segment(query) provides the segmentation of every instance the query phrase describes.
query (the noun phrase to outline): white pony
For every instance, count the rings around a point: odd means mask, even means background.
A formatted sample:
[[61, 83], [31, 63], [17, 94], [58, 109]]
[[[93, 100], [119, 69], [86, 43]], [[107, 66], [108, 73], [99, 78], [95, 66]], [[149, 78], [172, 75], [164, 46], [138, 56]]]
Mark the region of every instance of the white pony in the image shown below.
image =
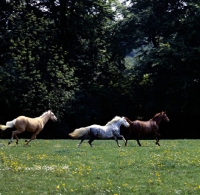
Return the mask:
[[126, 142], [125, 138], [121, 135], [120, 134], [120, 126], [123, 125], [126, 127], [127, 127], [131, 126], [129, 124], [124, 117], [115, 116], [115, 117], [104, 126], [97, 125], [95, 124], [87, 127], [83, 127], [78, 129], [76, 129], [71, 133], [68, 135], [74, 138], [81, 138], [81, 142], [78, 145], [79, 148], [81, 144], [89, 135], [90, 137], [90, 138], [88, 142], [92, 148], [92, 141], [94, 141], [96, 137], [97, 138], [106, 139], [114, 137], [115, 141], [116, 141], [118, 146], [121, 147], [119, 143], [118, 142], [118, 137], [123, 139], [124, 143]]

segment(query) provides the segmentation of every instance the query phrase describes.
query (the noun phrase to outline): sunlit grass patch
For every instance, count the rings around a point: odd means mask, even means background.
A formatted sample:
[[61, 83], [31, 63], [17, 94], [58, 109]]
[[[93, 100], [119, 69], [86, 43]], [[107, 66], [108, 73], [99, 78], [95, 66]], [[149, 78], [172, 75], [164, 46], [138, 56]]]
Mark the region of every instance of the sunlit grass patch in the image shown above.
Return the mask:
[[113, 140], [96, 140], [94, 143], [95, 148], [91, 148], [86, 140], [82, 145], [80, 149], [76, 147], [79, 140], [34, 140], [29, 147], [24, 147], [24, 140], [20, 140], [19, 146], [12, 145], [8, 147], [7, 140], [0, 140], [0, 177], [1, 183], [0, 194], [53, 194], [112, 194], [136, 194], [140, 195], [147, 194], [151, 195], [156, 194], [200, 194], [200, 184], [199, 175], [200, 161], [199, 140], [161, 140], [161, 147], [156, 146], [153, 140], [142, 140], [144, 147], [138, 147], [136, 141], [129, 140], [129, 146], [119, 148]]

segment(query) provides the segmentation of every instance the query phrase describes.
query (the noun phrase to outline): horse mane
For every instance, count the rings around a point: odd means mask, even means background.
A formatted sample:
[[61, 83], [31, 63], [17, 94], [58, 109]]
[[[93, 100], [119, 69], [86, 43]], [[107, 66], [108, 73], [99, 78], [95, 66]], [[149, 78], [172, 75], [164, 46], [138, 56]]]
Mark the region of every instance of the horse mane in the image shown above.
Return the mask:
[[49, 112], [47, 111], [45, 112], [40, 116], [38, 117], [41, 118], [47, 114]]
[[133, 122], [134, 121], [132, 121], [127, 117], [125, 117], [126, 121], [130, 124]]
[[166, 112], [163, 111], [159, 113], [156, 113], [152, 119], [150, 120], [153, 120], [160, 115], [162, 115]]
[[155, 119], [159, 114], [160, 116], [160, 113], [156, 113], [152, 119], [152, 120]]
[[105, 126], [107, 126], [121, 119], [121, 117], [117, 116], [115, 116], [112, 120], [108, 122]]

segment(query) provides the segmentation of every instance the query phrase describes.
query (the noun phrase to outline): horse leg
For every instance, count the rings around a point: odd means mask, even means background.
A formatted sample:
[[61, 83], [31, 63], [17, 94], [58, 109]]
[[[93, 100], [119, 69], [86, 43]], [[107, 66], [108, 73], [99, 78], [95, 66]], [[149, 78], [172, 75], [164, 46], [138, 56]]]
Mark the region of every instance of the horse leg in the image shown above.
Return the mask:
[[118, 137], [123, 139], [123, 140], [126, 146], [126, 140], [123, 135], [119, 135]]
[[79, 142], [78, 147], [80, 147], [83, 141], [86, 139], [87, 135], [84, 135], [81, 139], [80, 144]]
[[10, 140], [8, 143], [9, 146], [13, 141], [13, 132]]
[[12, 134], [11, 139], [8, 143], [9, 146], [13, 141], [13, 137], [17, 138], [16, 139], [16, 144], [18, 144], [18, 140], [19, 140], [17, 136], [17, 134], [23, 133], [21, 132], [23, 131], [15, 130], [17, 131], [13, 131]]
[[35, 133], [34, 133], [31, 138], [32, 139], [26, 140], [26, 145], [25, 143], [26, 147], [29, 143], [30, 142], [35, 139], [36, 139], [36, 135], [37, 136], [39, 132]]
[[88, 142], [89, 143], [91, 147], [93, 147], [92, 142], [96, 139], [93, 137], [92, 136]]
[[159, 142], [157, 142], [157, 145], [160, 146]]
[[160, 146], [159, 141], [160, 133], [159, 135], [156, 131], [155, 137], [156, 141], [156, 145]]
[[128, 138], [126, 136], [125, 146], [127, 146]]
[[116, 136], [114, 136], [114, 138], [119, 148], [120, 147], [122, 146], [118, 143], [118, 140]]
[[156, 135], [155, 134], [156, 144], [156, 145], [160, 146], [159, 141]]
[[142, 146], [139, 140], [140, 136], [140, 134], [136, 134], [136, 139], [139, 146]]
[[139, 146], [141, 146], [141, 144], [139, 140], [139, 138], [136, 139]]
[[18, 141], [19, 139], [17, 135], [15, 134], [16, 143], [18, 146]]
[[129, 135], [125, 137], [125, 146], [127, 146], [128, 139], [130, 138], [130, 134], [127, 134]]

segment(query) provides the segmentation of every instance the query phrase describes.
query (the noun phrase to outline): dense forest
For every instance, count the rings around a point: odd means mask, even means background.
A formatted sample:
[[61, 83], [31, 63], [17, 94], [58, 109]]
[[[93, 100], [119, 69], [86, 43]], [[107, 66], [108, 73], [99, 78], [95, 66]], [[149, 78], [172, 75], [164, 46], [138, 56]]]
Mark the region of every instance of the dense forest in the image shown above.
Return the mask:
[[[49, 121], [38, 137], [51, 139], [68, 138], [68, 133], [78, 127], [94, 124], [104, 125], [115, 116], [126, 116], [133, 120], [150, 120], [157, 112], [166, 111], [171, 123], [161, 123], [160, 128], [161, 138], [200, 138], [200, 128], [198, 124], [200, 117], [200, 30], [199, 26], [200, 16], [200, 0], [194, 0], [141, 0], [131, 0], [123, 2], [116, 0], [0, 0], [0, 7], [0, 123], [4, 124], [20, 115], [32, 117], [40, 116], [44, 112], [51, 109], [60, 121], [56, 123]], [[10, 130], [1, 132], [1, 138], [10, 137]]]

